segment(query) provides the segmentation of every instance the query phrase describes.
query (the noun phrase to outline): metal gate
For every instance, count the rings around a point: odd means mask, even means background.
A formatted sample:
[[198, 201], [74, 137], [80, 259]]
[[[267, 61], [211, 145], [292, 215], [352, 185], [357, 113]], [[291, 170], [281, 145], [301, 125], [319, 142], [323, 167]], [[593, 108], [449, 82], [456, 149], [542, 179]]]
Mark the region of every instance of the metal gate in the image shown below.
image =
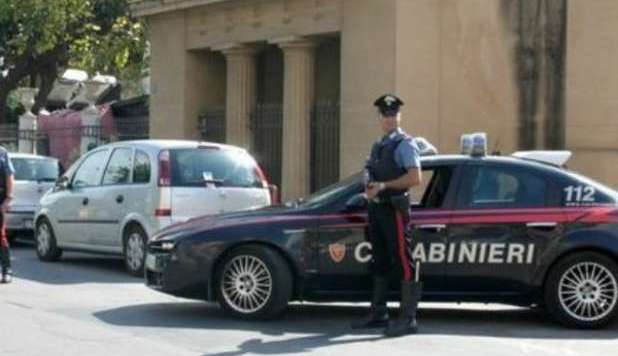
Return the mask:
[[11, 123], [9, 124], [0, 124], [0, 144], [9, 151], [17, 151], [18, 143], [18, 125]]
[[116, 140], [121, 141], [127, 140], [148, 139], [149, 137], [149, 120], [148, 116], [140, 116], [138, 117], [115, 117], [114, 121], [117, 134]]
[[269, 178], [269, 182], [281, 187], [282, 157], [283, 117], [282, 103], [258, 103], [255, 110], [250, 116], [250, 123], [253, 136], [253, 151], [252, 153]]
[[316, 191], [328, 185], [338, 181], [339, 177], [340, 143], [340, 105], [336, 102], [317, 103], [312, 110], [311, 127], [311, 192]]
[[199, 117], [199, 127], [201, 135], [202, 140], [210, 142], [225, 143], [226, 137], [226, 132], [225, 128], [226, 124], [225, 119], [225, 110], [221, 109], [211, 110], [206, 112]]

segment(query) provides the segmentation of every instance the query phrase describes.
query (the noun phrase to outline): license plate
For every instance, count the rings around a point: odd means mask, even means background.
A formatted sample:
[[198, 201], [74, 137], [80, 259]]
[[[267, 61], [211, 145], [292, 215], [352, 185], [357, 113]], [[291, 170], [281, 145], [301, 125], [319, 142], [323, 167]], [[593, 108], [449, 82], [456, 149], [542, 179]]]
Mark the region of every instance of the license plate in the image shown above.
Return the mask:
[[157, 260], [155, 255], [149, 254], [147, 254], [145, 264], [147, 269], [156, 271]]
[[29, 220], [24, 220], [23, 224], [26, 229], [32, 229], [33, 227], [33, 220], [27, 219]]

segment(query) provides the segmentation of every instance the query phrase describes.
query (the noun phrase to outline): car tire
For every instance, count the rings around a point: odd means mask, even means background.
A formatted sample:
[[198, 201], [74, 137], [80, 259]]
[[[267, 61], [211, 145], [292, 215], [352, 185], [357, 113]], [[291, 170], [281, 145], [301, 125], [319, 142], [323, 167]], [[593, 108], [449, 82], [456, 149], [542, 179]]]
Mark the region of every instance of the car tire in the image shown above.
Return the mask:
[[58, 247], [56, 238], [52, 227], [49, 221], [45, 218], [38, 220], [36, 227], [35, 240], [35, 250], [38, 257], [41, 261], [50, 262], [54, 262], [59, 260], [62, 254], [62, 250]]
[[248, 245], [237, 248], [227, 255], [217, 270], [215, 280], [215, 289], [218, 302], [226, 311], [237, 317], [247, 320], [265, 320], [272, 319], [280, 315], [285, 310], [292, 295], [293, 277], [289, 265], [279, 253], [268, 247], [252, 245]]
[[143, 277], [147, 243], [147, 236], [144, 230], [138, 225], [133, 224], [126, 229], [123, 238], [123, 252], [125, 267], [128, 273], [137, 277]]
[[605, 255], [594, 252], [583, 252], [568, 256], [558, 261], [551, 269], [546, 280], [544, 291], [545, 306], [550, 315], [557, 321], [567, 327], [585, 329], [594, 329], [604, 327], [616, 316], [618, 308], [618, 267], [615, 261]]

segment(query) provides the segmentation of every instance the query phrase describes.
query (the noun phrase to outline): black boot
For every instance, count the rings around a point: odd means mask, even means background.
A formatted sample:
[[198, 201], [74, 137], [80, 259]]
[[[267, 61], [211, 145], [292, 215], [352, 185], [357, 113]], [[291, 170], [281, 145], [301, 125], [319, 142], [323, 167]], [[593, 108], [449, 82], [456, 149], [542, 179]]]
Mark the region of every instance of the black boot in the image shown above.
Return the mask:
[[9, 268], [2, 268], [2, 274], [0, 278], [0, 283], [6, 284], [12, 282], [12, 270]]
[[351, 324], [352, 329], [376, 328], [385, 327], [388, 323], [389, 316], [388, 315], [388, 311], [386, 303], [386, 297], [388, 282], [385, 277], [374, 277], [373, 284], [373, 291], [370, 310], [369, 314], [363, 319], [357, 322]]
[[417, 323], [416, 316], [418, 303], [421, 297], [422, 291], [422, 284], [418, 282], [402, 282], [401, 289], [401, 295], [400, 312], [398, 317], [396, 320], [389, 322], [384, 334], [388, 337], [396, 337], [408, 334], [415, 334], [417, 331]]
[[0, 283], [10, 283], [12, 280], [12, 276], [9, 247], [0, 247], [0, 258], [1, 272]]

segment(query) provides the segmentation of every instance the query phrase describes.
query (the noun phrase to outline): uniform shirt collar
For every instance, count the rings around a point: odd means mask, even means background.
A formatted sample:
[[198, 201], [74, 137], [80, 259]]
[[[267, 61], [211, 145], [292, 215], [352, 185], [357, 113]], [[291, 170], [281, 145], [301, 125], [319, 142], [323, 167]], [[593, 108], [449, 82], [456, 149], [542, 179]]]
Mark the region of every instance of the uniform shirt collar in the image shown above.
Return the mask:
[[400, 134], [404, 133], [403, 132], [399, 127], [389, 133], [386, 137], [391, 140], [393, 139]]
[[399, 127], [384, 135], [379, 142], [383, 145], [386, 144], [396, 138], [398, 135], [403, 134], [403, 130]]

